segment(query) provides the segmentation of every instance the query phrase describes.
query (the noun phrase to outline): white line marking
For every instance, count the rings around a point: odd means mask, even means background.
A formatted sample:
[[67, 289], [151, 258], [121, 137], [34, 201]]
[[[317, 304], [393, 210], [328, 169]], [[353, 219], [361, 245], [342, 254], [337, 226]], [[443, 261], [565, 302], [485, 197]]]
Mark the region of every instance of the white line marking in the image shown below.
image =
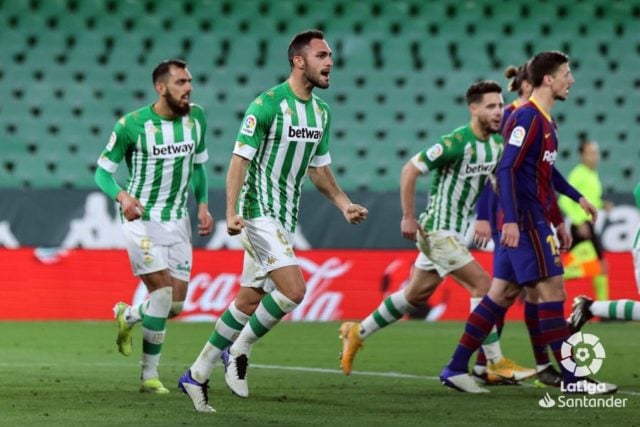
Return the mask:
[[[337, 369], [308, 367], [279, 365], [251, 364], [250, 366], [254, 368], [276, 370], [280, 370], [315, 373], [340, 375], [344, 375], [342, 371]], [[352, 371], [351, 376], [362, 376], [413, 379], [432, 381], [440, 381], [438, 377], [422, 375], [393, 372]], [[48, 368], [66, 366], [61, 363], [22, 363], [0, 362], [0, 368]], [[93, 368], [101, 367], [108, 368], [131, 368], [132, 366], [127, 362], [118, 363], [100, 362], [86, 362], [84, 363], [74, 363], [74, 367]], [[624, 390], [620, 390], [616, 393], [635, 396], [640, 396], [640, 392]], [[182, 363], [166, 363], [162, 366], [184, 368], [187, 366]], [[534, 384], [524, 383], [520, 383], [521, 387], [534, 388]], [[539, 389], [544, 391], [544, 388]], [[553, 389], [551, 387], [546, 388]]]

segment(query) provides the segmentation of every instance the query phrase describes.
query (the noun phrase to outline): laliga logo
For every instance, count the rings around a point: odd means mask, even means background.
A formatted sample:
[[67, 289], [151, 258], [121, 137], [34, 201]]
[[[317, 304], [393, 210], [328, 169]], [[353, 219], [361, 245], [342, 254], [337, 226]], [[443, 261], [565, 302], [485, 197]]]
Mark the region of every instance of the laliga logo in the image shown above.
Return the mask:
[[571, 336], [563, 343], [561, 348], [562, 366], [577, 377], [585, 377], [589, 375], [597, 373], [601, 367], [606, 354], [604, 348], [595, 335], [578, 332]]

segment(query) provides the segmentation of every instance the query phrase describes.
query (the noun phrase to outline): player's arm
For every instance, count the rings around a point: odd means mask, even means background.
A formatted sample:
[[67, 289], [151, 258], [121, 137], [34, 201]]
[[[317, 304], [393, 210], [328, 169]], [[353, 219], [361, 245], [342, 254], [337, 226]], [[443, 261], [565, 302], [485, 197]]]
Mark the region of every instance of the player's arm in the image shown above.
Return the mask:
[[125, 217], [129, 222], [140, 218], [144, 212], [144, 208], [138, 199], [132, 196], [118, 185], [113, 176], [124, 156], [130, 140], [127, 136], [125, 125], [125, 118], [123, 117], [116, 124], [107, 145], [100, 156], [94, 178], [97, 185], [100, 189], [112, 199], [120, 203], [122, 212]]
[[323, 112], [322, 119], [323, 135], [310, 161], [308, 171], [309, 177], [319, 192], [340, 209], [347, 221], [351, 224], [356, 224], [365, 220], [368, 215], [368, 210], [359, 204], [353, 204], [348, 197], [339, 186], [330, 168], [331, 158], [329, 150], [329, 139], [331, 123], [331, 112], [329, 106], [323, 103], [321, 106]]
[[193, 116], [200, 126], [199, 139], [196, 148], [193, 162], [194, 162], [191, 178], [191, 183], [198, 206], [198, 234], [202, 236], [208, 235], [212, 232], [214, 225], [213, 218], [208, 209], [208, 182], [205, 164], [208, 159], [208, 152], [206, 144], [207, 125], [204, 110], [198, 105], [192, 105]]
[[202, 236], [206, 236], [212, 232], [214, 223], [213, 218], [208, 209], [208, 183], [205, 165], [202, 163], [195, 163], [191, 179], [191, 183], [198, 206], [198, 233]]
[[493, 191], [492, 184], [489, 179], [485, 182], [485, 186], [481, 192], [476, 205], [476, 218], [474, 226], [474, 244], [484, 248], [491, 238], [491, 228], [490, 219], [493, 214], [491, 211], [491, 203], [490, 203]]
[[250, 164], [260, 146], [264, 141], [274, 116], [274, 109], [264, 105], [264, 97], [261, 95], [250, 104], [246, 111], [239, 131], [237, 135], [227, 174], [226, 184], [227, 204], [226, 209], [227, 231], [229, 235], [238, 235], [245, 224], [241, 213], [237, 212], [239, 196]]
[[454, 162], [462, 153], [460, 146], [454, 144], [449, 136], [444, 136], [435, 144], [426, 148], [415, 155], [406, 163], [401, 172], [400, 185], [401, 206], [402, 210], [401, 229], [401, 233], [404, 238], [415, 241], [417, 232], [423, 232], [415, 216], [415, 193], [417, 178], [421, 175], [425, 175], [431, 170], [436, 170]]
[[347, 221], [351, 224], [355, 224], [360, 223], [366, 219], [368, 215], [368, 210], [359, 204], [353, 204], [344, 192], [339, 186], [335, 178], [329, 165], [315, 167], [313, 166], [309, 167], [308, 174], [311, 180], [320, 193], [340, 209]]
[[640, 209], [640, 182], [639, 182], [634, 189], [633, 193], [636, 205], [637, 208]]
[[228, 235], [238, 235], [244, 226], [244, 221], [241, 215], [237, 214], [237, 207], [239, 195], [244, 182], [250, 160], [234, 153], [230, 161], [227, 175], [226, 184], [227, 204], [226, 208], [227, 228]]
[[400, 193], [402, 214], [401, 225], [401, 233], [404, 238], [409, 240], [416, 241], [416, 234], [420, 228], [415, 215], [415, 192], [417, 179], [422, 173], [426, 173], [427, 169], [423, 168], [415, 163], [419, 161], [418, 155], [408, 161], [402, 168], [400, 182]]
[[519, 239], [519, 219], [514, 176], [535, 140], [536, 136], [528, 134], [528, 129], [533, 128], [531, 118], [512, 115], [504, 130], [505, 144], [505, 148], [497, 169], [498, 191], [500, 203], [504, 216], [504, 221], [501, 239], [501, 244], [510, 247], [517, 247]]

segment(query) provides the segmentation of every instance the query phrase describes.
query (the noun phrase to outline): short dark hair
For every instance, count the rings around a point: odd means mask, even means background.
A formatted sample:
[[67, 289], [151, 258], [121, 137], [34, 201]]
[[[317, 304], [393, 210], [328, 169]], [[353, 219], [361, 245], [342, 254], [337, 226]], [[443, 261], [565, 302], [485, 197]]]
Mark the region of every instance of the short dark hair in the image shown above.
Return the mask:
[[187, 63], [182, 59], [172, 59], [164, 60], [157, 65], [154, 69], [152, 75], [152, 79], [155, 86], [156, 81], [157, 82], [166, 78], [172, 65], [177, 67], [183, 69], [187, 68]]
[[567, 54], [559, 51], [546, 51], [537, 54], [531, 59], [528, 71], [533, 87], [537, 87], [541, 86], [545, 75], [553, 74], [562, 64], [570, 62]]
[[300, 56], [305, 48], [309, 46], [311, 40], [315, 39], [319, 39], [324, 40], [324, 35], [322, 31], [313, 29], [315, 30], [309, 30], [296, 34], [291, 41], [288, 48], [288, 59], [291, 67], [293, 67], [293, 56]]
[[482, 101], [484, 94], [489, 93], [502, 93], [502, 88], [497, 82], [488, 80], [483, 80], [475, 83], [471, 85], [466, 92], [466, 96], [467, 106], [473, 103], [477, 103]]
[[529, 62], [527, 62], [518, 67], [511, 65], [506, 68], [504, 72], [504, 76], [508, 79], [510, 79], [507, 87], [509, 92], [516, 92], [520, 95], [522, 95], [522, 84], [524, 80], [530, 82], [530, 78], [528, 72], [528, 68]]
[[593, 144], [598, 145], [597, 142], [597, 141], [590, 139], [583, 139], [579, 141], [578, 151], [581, 156], [583, 154], [585, 150], [587, 145]]

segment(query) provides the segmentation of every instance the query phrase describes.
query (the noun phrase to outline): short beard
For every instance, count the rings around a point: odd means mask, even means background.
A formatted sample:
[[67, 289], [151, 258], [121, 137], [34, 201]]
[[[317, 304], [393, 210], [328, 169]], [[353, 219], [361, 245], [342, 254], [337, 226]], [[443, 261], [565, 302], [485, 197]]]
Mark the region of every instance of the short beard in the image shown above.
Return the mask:
[[176, 116], [180, 117], [189, 114], [190, 110], [190, 103], [188, 103], [184, 106], [180, 105], [180, 101], [173, 97], [167, 93], [164, 97], [167, 104], [169, 108], [174, 114]]
[[321, 89], [325, 89], [329, 87], [330, 84], [321, 82], [313, 76], [309, 75], [305, 73], [305, 78], [315, 87], [317, 87]]

